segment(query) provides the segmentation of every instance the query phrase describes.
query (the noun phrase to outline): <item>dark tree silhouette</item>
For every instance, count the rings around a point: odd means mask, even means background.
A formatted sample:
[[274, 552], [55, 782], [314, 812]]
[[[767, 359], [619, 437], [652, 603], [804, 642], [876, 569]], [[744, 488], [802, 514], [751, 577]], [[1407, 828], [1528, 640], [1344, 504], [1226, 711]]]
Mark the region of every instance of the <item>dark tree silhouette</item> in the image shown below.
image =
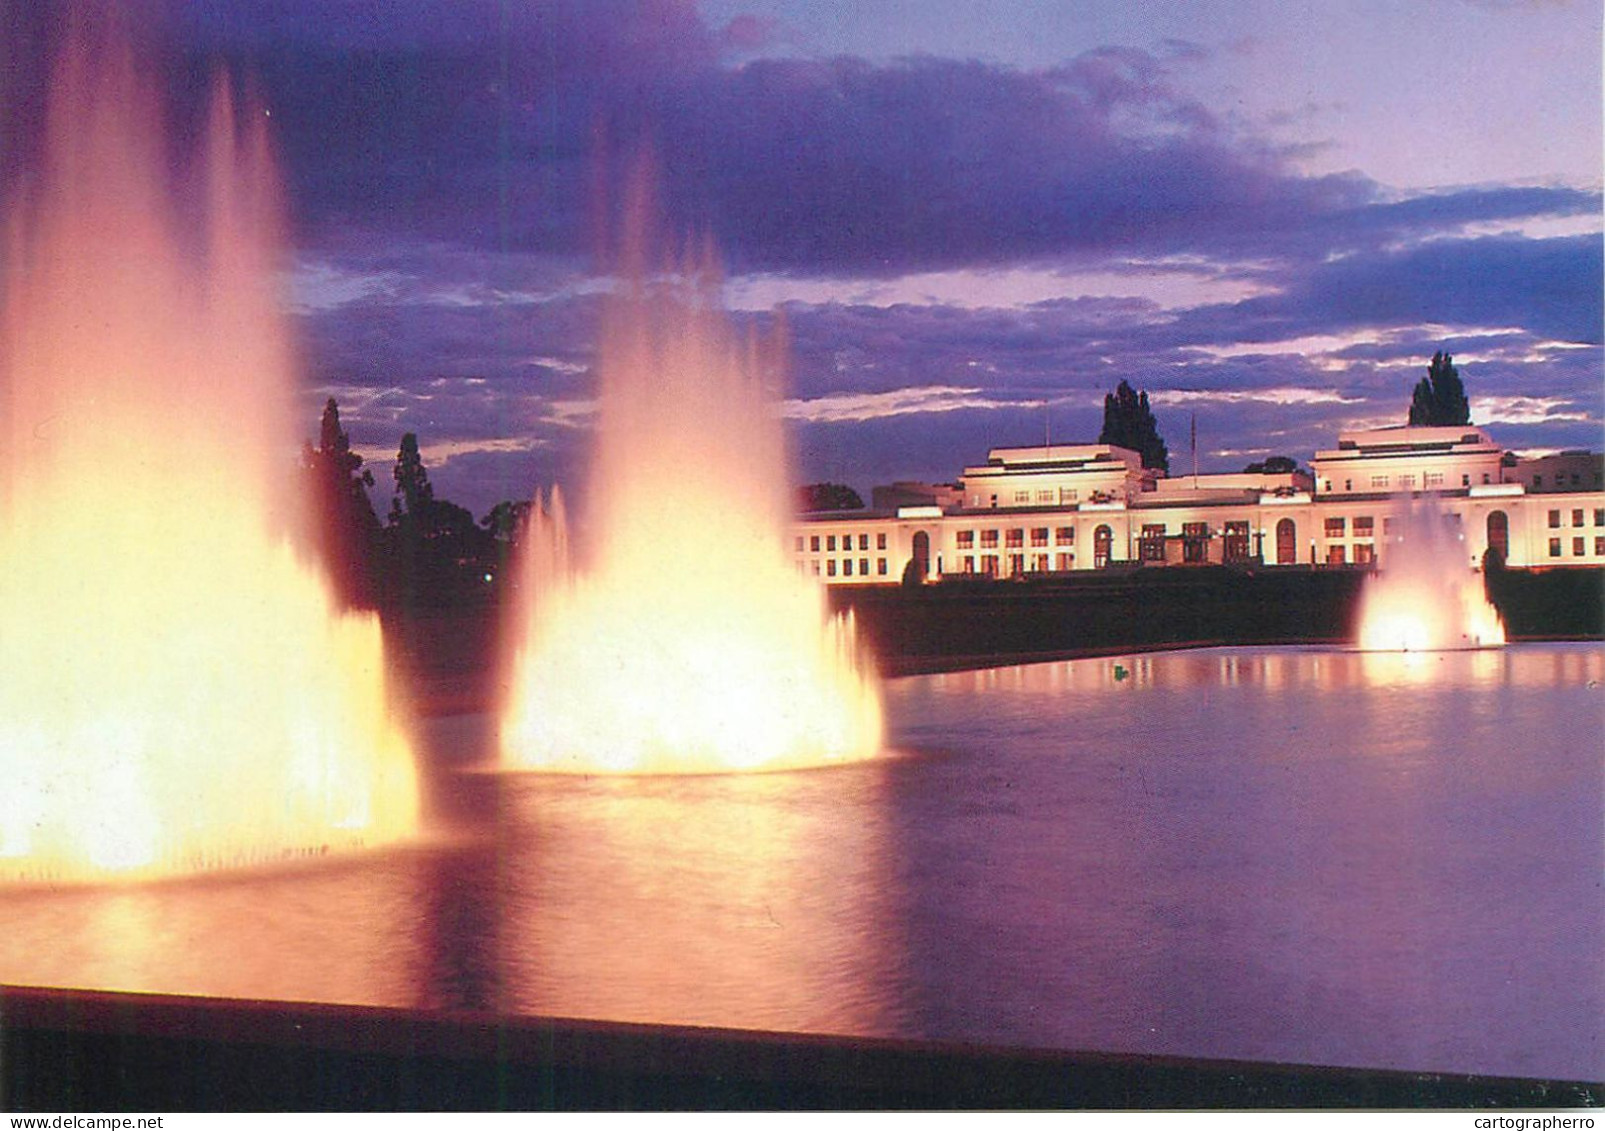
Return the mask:
[[1248, 474], [1289, 474], [1298, 470], [1298, 465], [1295, 458], [1280, 455], [1269, 457], [1262, 461], [1257, 461], [1246, 466], [1243, 471]]
[[1105, 395], [1104, 420], [1098, 441], [1137, 451], [1141, 454], [1143, 467], [1169, 472], [1168, 448], [1157, 430], [1157, 423], [1150, 409], [1146, 392], [1138, 393], [1123, 379], [1113, 394]]
[[402, 438], [393, 471], [395, 488], [384, 537], [391, 600], [405, 608], [477, 600], [486, 596], [485, 571], [496, 560], [495, 541], [490, 532], [480, 527], [469, 510], [447, 500], [437, 498], [422, 459], [416, 434], [408, 432]]
[[850, 486], [833, 483], [815, 483], [799, 487], [797, 491], [797, 507], [802, 512], [834, 511], [863, 509], [865, 505], [861, 496]]
[[1409, 425], [1438, 426], [1466, 425], [1470, 423], [1470, 410], [1463, 384], [1449, 354], [1441, 351], [1434, 354], [1428, 369], [1428, 376], [1421, 379], [1414, 389], [1408, 419]]
[[510, 544], [518, 541], [532, 508], [531, 500], [505, 500], [496, 504], [480, 520], [480, 526], [499, 543]]
[[388, 521], [391, 526], [401, 525], [408, 520], [419, 522], [425, 521], [434, 498], [427, 471], [422, 462], [416, 433], [408, 432], [402, 437], [393, 473], [395, 487]]
[[374, 549], [379, 526], [367, 489], [375, 483], [371, 472], [363, 467], [363, 459], [351, 450], [349, 436], [341, 424], [337, 400], [328, 398], [321, 417], [318, 447], [306, 443], [301, 456], [312, 508], [316, 539], [339, 597], [348, 605], [371, 605], [375, 599], [374, 576]]

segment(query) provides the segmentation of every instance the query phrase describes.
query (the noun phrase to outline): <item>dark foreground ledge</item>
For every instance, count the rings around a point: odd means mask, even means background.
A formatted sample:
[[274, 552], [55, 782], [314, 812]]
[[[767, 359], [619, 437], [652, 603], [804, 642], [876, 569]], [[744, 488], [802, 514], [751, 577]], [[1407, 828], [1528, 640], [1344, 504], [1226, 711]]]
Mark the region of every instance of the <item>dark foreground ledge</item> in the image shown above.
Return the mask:
[[0, 1108], [49, 1112], [243, 1110], [835, 1109], [1430, 1108], [1597, 1106], [1603, 1090], [1596, 1084], [1098, 1054], [989, 1049], [935, 1044], [303, 1004], [265, 1003], [0, 987]]

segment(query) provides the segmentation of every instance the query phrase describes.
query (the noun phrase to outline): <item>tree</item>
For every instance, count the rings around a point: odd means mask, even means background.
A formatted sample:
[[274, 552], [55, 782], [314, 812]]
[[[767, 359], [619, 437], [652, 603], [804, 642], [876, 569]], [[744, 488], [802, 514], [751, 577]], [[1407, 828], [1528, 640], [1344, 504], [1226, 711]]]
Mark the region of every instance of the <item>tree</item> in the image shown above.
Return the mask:
[[1470, 424], [1470, 410], [1463, 384], [1449, 354], [1440, 351], [1434, 354], [1429, 365], [1427, 377], [1421, 379], [1414, 389], [1408, 419], [1410, 426], [1450, 426]]
[[1169, 471], [1167, 447], [1157, 428], [1157, 423], [1150, 409], [1146, 392], [1138, 393], [1123, 379], [1113, 394], [1105, 395], [1104, 420], [1098, 442], [1131, 449], [1141, 454], [1143, 467]]
[[388, 521], [391, 526], [397, 526], [410, 519], [418, 523], [426, 520], [434, 499], [433, 490], [420, 454], [416, 433], [408, 432], [402, 437], [393, 473], [395, 487]]
[[320, 423], [319, 445], [315, 448], [309, 443], [302, 448], [302, 469], [307, 478], [317, 540], [336, 590], [346, 603], [356, 605], [370, 604], [373, 598], [373, 550], [379, 524], [367, 491], [375, 483], [371, 472], [363, 467], [363, 459], [351, 450], [349, 437], [341, 423], [337, 401], [332, 397], [326, 401]]
[[527, 500], [505, 500], [496, 504], [480, 520], [479, 525], [499, 543], [510, 544], [518, 541], [532, 509], [532, 501]]
[[815, 483], [798, 488], [797, 499], [799, 511], [805, 512], [855, 510], [863, 509], [865, 505], [860, 495], [850, 486], [833, 483]]
[[1295, 458], [1279, 455], [1270, 457], [1262, 461], [1257, 461], [1246, 466], [1242, 471], [1246, 474], [1289, 474], [1297, 471], [1299, 467]]

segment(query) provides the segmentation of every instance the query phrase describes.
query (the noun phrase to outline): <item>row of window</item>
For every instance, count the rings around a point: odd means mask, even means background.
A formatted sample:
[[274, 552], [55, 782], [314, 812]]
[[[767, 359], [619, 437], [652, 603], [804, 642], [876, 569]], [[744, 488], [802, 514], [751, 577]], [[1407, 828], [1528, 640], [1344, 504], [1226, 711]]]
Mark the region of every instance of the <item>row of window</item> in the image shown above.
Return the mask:
[[[830, 558], [822, 563], [817, 560], [807, 563], [799, 562], [797, 567], [801, 570], [807, 566], [811, 567], [812, 576], [838, 577], [838, 561]], [[856, 576], [871, 577], [871, 559], [859, 557], [856, 561]], [[840, 575], [846, 577], [855, 576], [855, 559], [847, 558], [840, 561]], [[875, 576], [888, 576], [889, 567], [887, 558], [882, 557], [875, 559]]]
[[[1075, 556], [1073, 552], [1060, 552], [1053, 555], [1045, 554], [1034, 554], [1029, 556], [1029, 570], [1027, 556], [1023, 554], [1008, 555], [1008, 569], [1011, 576], [1029, 572], [1069, 571], [1075, 568]], [[999, 573], [1000, 557], [995, 554], [966, 554], [959, 557], [960, 572], [967, 574], [977, 574], [996, 577]]]
[[[1586, 555], [1586, 538], [1581, 536], [1571, 538], [1571, 557], [1582, 557]], [[1563, 538], [1555, 537], [1549, 539], [1548, 550], [1550, 558], [1562, 558]], [[1605, 556], [1605, 536], [1595, 536], [1593, 542], [1593, 552], [1595, 556]]]
[[[808, 552], [816, 553], [821, 552], [822, 537], [825, 552], [836, 552], [838, 545], [837, 535], [830, 535], [812, 535], [807, 537]], [[854, 547], [854, 541], [856, 536], [858, 550], [865, 551], [870, 550], [870, 535], [866, 533], [846, 533], [840, 536], [841, 549], [845, 552], [851, 552]], [[875, 549], [883, 551], [888, 548], [888, 538], [886, 532], [877, 532], [875, 536]], [[804, 536], [799, 535], [795, 539], [795, 552], [804, 553], [805, 541]]]
[[[1414, 490], [1418, 488], [1418, 476], [1414, 473], [1401, 473], [1395, 477], [1389, 474], [1374, 474], [1370, 476], [1370, 489], [1375, 490]], [[1441, 489], [1445, 486], [1445, 472], [1424, 472], [1419, 477], [1419, 488], [1424, 490]], [[1461, 473], [1460, 486], [1466, 489], [1472, 485], [1470, 473]], [[1482, 472], [1481, 479], [1482, 485], [1490, 485], [1493, 479], [1490, 472]], [[1354, 479], [1344, 479], [1344, 491], [1354, 491]], [[1325, 490], [1331, 491], [1331, 480], [1325, 482]]]
[[[1562, 526], [1562, 511], [1558, 509], [1552, 509], [1548, 511], [1548, 528], [1557, 529]], [[1585, 512], [1584, 508], [1573, 508], [1570, 513], [1570, 526], [1575, 527], [1583, 527]], [[1597, 527], [1605, 526], [1605, 508], [1594, 508], [1592, 513], [1593, 525]]]
[[[978, 531], [971, 529], [956, 531], [956, 545], [958, 549], [974, 549], [978, 533], [981, 548], [996, 548], [999, 544], [1000, 531], [996, 529], [985, 529]], [[1025, 544], [1026, 528], [1011, 528], [1002, 532], [1005, 548], [1022, 548]], [[1029, 530], [1031, 547], [1047, 547], [1050, 543], [1050, 527], [1036, 527]], [[1053, 542], [1062, 545], [1074, 544], [1074, 527], [1062, 526], [1051, 531]]]

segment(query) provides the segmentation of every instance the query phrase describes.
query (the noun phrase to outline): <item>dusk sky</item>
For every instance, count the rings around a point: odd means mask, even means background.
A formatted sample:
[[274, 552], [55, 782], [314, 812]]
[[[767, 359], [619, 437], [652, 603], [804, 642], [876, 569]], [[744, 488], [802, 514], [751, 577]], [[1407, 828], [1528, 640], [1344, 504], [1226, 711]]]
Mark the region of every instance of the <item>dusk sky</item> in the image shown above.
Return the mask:
[[[282, 158], [294, 231], [289, 293], [303, 347], [308, 438], [330, 394], [377, 477], [376, 510], [388, 507], [390, 465], [402, 431], [417, 431], [438, 492], [482, 514], [495, 501], [582, 479], [593, 411], [591, 367], [602, 286], [592, 252], [630, 153], [655, 152], [670, 231], [710, 234], [726, 265], [732, 316], [768, 327], [782, 309], [791, 339], [790, 418], [798, 481], [948, 481], [994, 446], [1097, 440], [1103, 396], [1123, 378], [1149, 393], [1176, 472], [1190, 470], [1189, 427], [1196, 417], [1199, 465], [1224, 472], [1276, 453], [1307, 459], [1344, 429], [1404, 422], [1412, 388], [1436, 349], [1452, 351], [1471, 398], [1473, 421], [1521, 452], [1600, 447], [1605, 398], [1602, 310], [1601, 4], [1596, 0], [1203, 0], [1171, 5], [1105, 0], [173, 0], [152, 30], [172, 54], [171, 83], [181, 103], [216, 60], [255, 84]], [[44, 22], [24, 0], [0, 0], [16, 60]], [[34, 69], [14, 67], [6, 88], [13, 139], [24, 134]]]

